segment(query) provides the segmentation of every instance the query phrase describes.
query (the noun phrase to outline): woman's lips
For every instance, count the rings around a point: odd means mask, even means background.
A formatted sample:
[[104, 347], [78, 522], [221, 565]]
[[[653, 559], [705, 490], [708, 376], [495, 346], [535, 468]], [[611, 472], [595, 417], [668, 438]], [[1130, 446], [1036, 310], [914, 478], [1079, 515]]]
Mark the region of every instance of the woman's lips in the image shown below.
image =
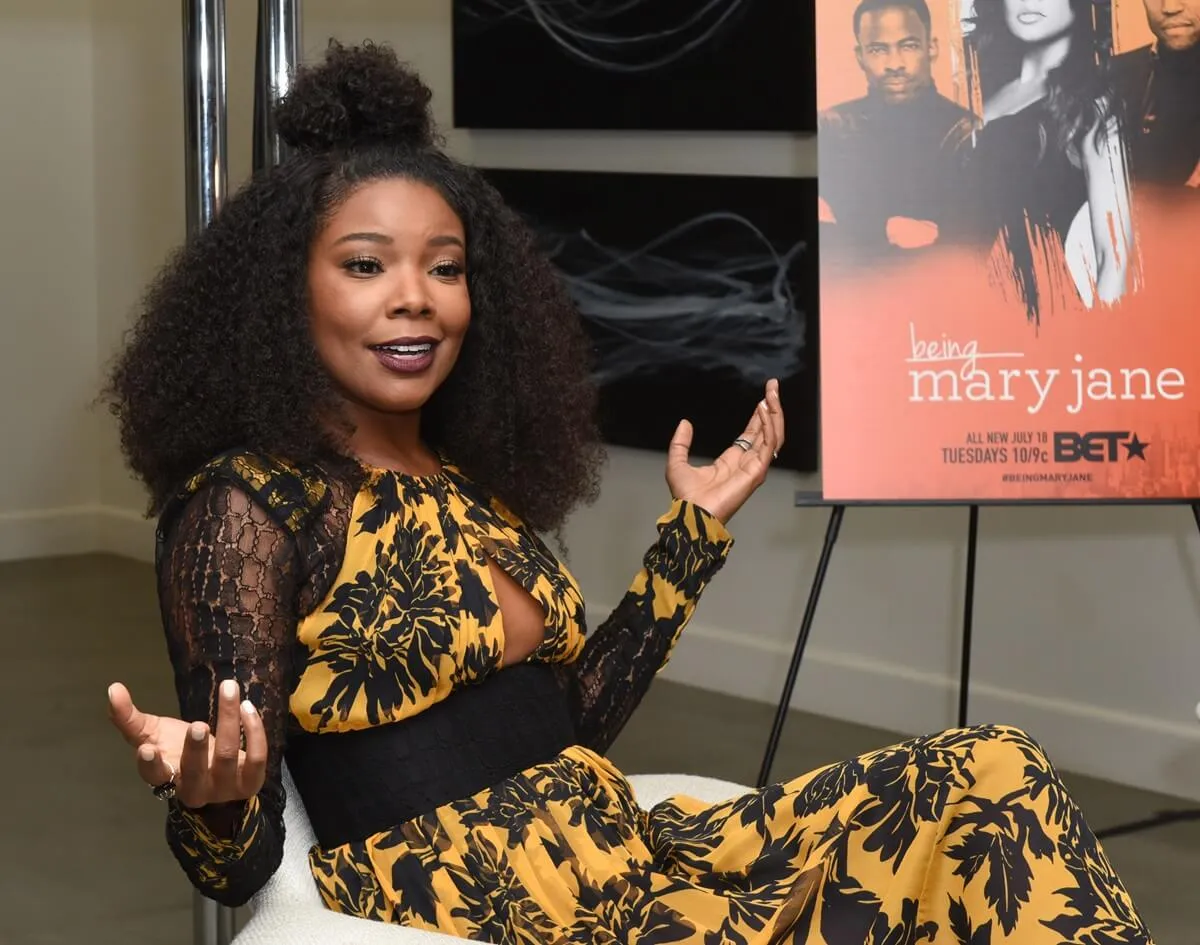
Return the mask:
[[374, 346], [370, 349], [383, 366], [391, 372], [404, 375], [416, 374], [427, 370], [433, 363], [436, 343], [420, 343], [422, 344]]

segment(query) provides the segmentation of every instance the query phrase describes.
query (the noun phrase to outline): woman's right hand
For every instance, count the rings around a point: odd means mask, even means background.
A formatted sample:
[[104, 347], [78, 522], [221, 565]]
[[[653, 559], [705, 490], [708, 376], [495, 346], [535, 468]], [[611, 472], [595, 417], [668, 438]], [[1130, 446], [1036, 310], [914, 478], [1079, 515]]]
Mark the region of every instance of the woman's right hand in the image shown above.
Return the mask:
[[[211, 804], [250, 799], [257, 794], [264, 784], [267, 758], [267, 740], [261, 716], [249, 701], [239, 702], [239, 687], [235, 680], [224, 680], [219, 690], [216, 732], [210, 734], [209, 726], [202, 722], [189, 723], [177, 718], [147, 714], [136, 708], [126, 687], [116, 682], [108, 690], [111, 720], [128, 744], [135, 749], [139, 776], [151, 787], [175, 781], [175, 797], [186, 807], [199, 808]], [[246, 748], [241, 747], [244, 732]]]

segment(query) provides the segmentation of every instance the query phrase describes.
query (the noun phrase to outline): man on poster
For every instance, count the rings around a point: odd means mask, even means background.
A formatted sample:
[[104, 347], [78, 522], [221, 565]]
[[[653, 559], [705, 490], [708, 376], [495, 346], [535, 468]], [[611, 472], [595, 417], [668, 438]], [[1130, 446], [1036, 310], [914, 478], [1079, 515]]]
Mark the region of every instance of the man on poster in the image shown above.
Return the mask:
[[968, 138], [976, 123], [974, 115], [936, 90], [931, 67], [938, 54], [937, 39], [933, 37], [931, 15], [926, 0], [861, 0], [853, 15], [856, 57], [867, 83], [867, 95], [826, 109], [819, 117], [819, 133], [822, 137], [819, 175], [822, 221], [833, 225], [826, 245], [850, 247], [856, 254], [873, 254], [930, 245], [951, 222], [950, 214], [965, 196], [954, 186], [959, 177], [954, 158], [956, 147]]
[[1114, 75], [1124, 101], [1126, 133], [1130, 153], [1133, 179], [1172, 186], [1182, 185], [1200, 189], [1200, 0], [1143, 0], [1149, 25], [1156, 42], [1113, 58]]

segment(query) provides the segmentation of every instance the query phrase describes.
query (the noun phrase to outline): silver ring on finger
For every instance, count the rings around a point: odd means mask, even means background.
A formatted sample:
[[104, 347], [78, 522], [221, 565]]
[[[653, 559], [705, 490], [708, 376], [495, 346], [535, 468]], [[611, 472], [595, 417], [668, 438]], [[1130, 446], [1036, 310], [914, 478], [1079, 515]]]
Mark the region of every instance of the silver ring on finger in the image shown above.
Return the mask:
[[177, 771], [169, 762], [164, 762], [167, 766], [170, 772], [169, 778], [160, 784], [151, 786], [151, 790], [155, 797], [160, 800], [167, 801], [175, 797], [176, 793]]
[[733, 445], [737, 446], [744, 451], [750, 451], [753, 447], [753, 441], [743, 437], [738, 437], [733, 441]]

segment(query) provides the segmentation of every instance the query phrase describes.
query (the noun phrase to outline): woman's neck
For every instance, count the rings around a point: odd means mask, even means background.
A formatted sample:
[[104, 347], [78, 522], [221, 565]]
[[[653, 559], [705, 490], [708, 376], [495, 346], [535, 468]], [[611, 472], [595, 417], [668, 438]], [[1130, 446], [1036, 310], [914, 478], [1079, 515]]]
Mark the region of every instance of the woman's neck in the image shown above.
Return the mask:
[[349, 438], [348, 447], [351, 454], [360, 461], [374, 467], [397, 470], [415, 475], [429, 475], [440, 471], [440, 460], [420, 439], [420, 412], [400, 414], [384, 413], [356, 405], [348, 405], [346, 409], [347, 418], [354, 428]]
[[1070, 51], [1071, 39], [1070, 35], [1064, 34], [1045, 43], [1030, 47], [1026, 52], [1022, 60], [1020, 81], [1024, 83], [1040, 81], [1044, 81], [1050, 71], [1062, 64]]

